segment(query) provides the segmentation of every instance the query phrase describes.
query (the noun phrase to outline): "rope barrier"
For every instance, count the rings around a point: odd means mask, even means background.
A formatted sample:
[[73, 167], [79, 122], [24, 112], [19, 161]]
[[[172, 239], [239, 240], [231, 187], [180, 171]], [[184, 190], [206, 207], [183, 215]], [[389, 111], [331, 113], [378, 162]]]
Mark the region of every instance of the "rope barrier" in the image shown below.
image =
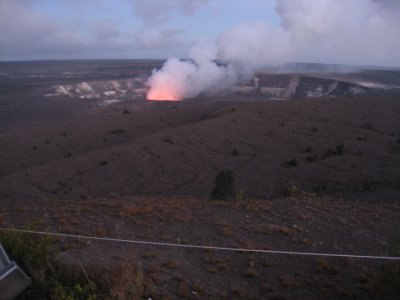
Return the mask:
[[379, 256], [363, 255], [341, 254], [327, 253], [305, 252], [289, 251], [273, 250], [257, 249], [241, 248], [229, 247], [213, 246], [189, 244], [185, 244], [164, 242], [122, 239], [118, 238], [100, 237], [72, 234], [54, 232], [38, 231], [0, 227], [0, 231], [7, 231], [40, 235], [45, 235], [59, 237], [83, 239], [103, 241], [110, 242], [114, 242], [136, 244], [154, 246], [160, 246], [192, 249], [215, 250], [237, 252], [259, 253], [268, 254], [277, 254], [288, 255], [307, 256], [330, 257], [364, 259], [387, 260], [400, 261], [400, 257], [390, 256]]

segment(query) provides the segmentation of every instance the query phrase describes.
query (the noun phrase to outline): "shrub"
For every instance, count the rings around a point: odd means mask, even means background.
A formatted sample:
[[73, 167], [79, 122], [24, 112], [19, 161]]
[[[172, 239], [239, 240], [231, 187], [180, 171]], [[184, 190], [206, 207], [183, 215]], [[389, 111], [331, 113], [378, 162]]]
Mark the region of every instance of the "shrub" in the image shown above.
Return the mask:
[[305, 191], [304, 191], [300, 188], [294, 185], [292, 186], [291, 186], [285, 191], [284, 192], [284, 196], [287, 197], [294, 197], [298, 196], [311, 197], [315, 197], [315, 195], [316, 194]]
[[5, 232], [0, 234], [0, 240], [9, 255], [32, 279], [32, 284], [18, 299], [80, 299], [86, 299], [95, 300], [97, 296], [101, 292], [94, 282], [90, 280], [84, 270], [74, 267], [64, 265], [56, 260], [57, 250], [54, 246], [54, 240], [48, 236], [34, 236], [29, 234], [14, 232]]
[[212, 199], [225, 199], [233, 193], [234, 182], [232, 170], [226, 170], [224, 171], [220, 171], [217, 175], [214, 182], [214, 187], [211, 194]]
[[231, 153], [231, 156], [238, 156], [239, 153], [238, 152], [236, 149], [233, 149]]
[[364, 129], [372, 130], [373, 128], [372, 124], [368, 122], [363, 122], [365, 123], [362, 123], [360, 127]]
[[397, 244], [396, 242], [395, 249], [395, 250], [398, 256], [399, 255], [400, 257], [400, 242], [398, 242]]
[[305, 150], [305, 152], [310, 153], [311, 153], [315, 150], [310, 146], [308, 146]]
[[172, 139], [168, 137], [164, 137], [162, 140], [162, 142], [172, 144], [174, 143]]
[[330, 156], [335, 155], [341, 156], [345, 154], [345, 148], [344, 144], [339, 144], [341, 145], [337, 145], [335, 150], [329, 149], [326, 151], [323, 157], [325, 158]]
[[339, 144], [341, 145], [336, 146], [336, 150], [334, 151], [334, 155], [343, 155], [344, 153], [344, 144]]
[[375, 278], [375, 283], [372, 287], [372, 291], [374, 291], [377, 295], [376, 299], [398, 299], [400, 292], [400, 263], [393, 263], [391, 264], [386, 264], [382, 265], [381, 269], [378, 273]]
[[247, 199], [246, 194], [244, 189], [242, 189], [237, 193], [235, 195], [236, 202], [237, 201], [240, 203], [244, 203], [246, 200]]
[[313, 162], [318, 160], [318, 156], [314, 154], [307, 156], [307, 159], [306, 157], [307, 162]]
[[289, 161], [288, 160], [287, 165], [289, 167], [296, 167], [298, 164], [296, 159], [293, 159]]
[[124, 134], [125, 132], [125, 130], [123, 129], [115, 129], [110, 132], [112, 134]]
[[300, 194], [301, 192], [301, 191], [298, 187], [293, 185], [294, 186], [289, 187], [285, 193], [285, 196], [290, 197], [296, 196]]

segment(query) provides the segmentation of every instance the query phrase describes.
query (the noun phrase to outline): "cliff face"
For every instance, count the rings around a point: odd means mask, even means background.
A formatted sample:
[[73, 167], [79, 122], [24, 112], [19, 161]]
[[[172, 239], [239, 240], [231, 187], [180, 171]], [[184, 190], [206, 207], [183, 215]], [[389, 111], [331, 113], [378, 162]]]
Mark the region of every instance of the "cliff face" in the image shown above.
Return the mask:
[[273, 100], [285, 100], [295, 98], [311, 98], [328, 96], [333, 97], [360, 94], [367, 94], [378, 88], [368, 87], [360, 83], [349, 82], [342, 80], [318, 77], [319, 76], [301, 75], [261, 74], [254, 78], [246, 85], [235, 86], [231, 91], [233, 93], [247, 95], [258, 95]]
[[45, 96], [62, 96], [75, 97], [83, 99], [96, 99], [109, 100], [113, 99], [117, 100], [132, 99], [143, 98], [146, 92], [145, 84], [146, 78], [140, 76], [135, 78], [119, 80], [87, 81], [60, 85], [56, 85], [51, 87], [52, 92]]
[[[321, 77], [317, 75], [285, 74], [259, 74], [246, 83], [233, 86], [229, 91], [220, 96], [243, 95], [254, 96], [258, 96], [267, 100], [284, 100], [298, 98], [333, 97], [362, 94], [378, 94], [387, 93], [396, 89], [393, 87], [372, 82], [366, 81], [346, 80], [345, 76], [330, 77]], [[50, 97], [57, 96], [85, 99], [97, 99], [107, 103], [115, 101], [130, 100], [141, 100], [145, 99], [148, 88], [146, 85], [147, 77], [146, 73], [130, 79], [72, 82], [51, 86], [50, 88], [51, 92], [46, 95]]]

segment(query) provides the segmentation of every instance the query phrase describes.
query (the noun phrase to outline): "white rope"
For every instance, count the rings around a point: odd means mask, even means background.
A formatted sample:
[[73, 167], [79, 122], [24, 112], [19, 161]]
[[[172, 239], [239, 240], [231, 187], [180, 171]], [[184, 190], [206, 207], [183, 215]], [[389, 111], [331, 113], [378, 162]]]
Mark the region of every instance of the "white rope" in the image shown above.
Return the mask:
[[400, 261], [400, 257], [382, 256], [359, 255], [345, 254], [322, 253], [289, 251], [259, 249], [239, 248], [230, 247], [212, 246], [188, 244], [184, 244], [164, 242], [122, 239], [116, 238], [100, 237], [71, 234], [52, 232], [17, 229], [0, 227], [0, 230], [4, 231], [8, 231], [41, 235], [46, 235], [60, 237], [86, 239], [102, 241], [126, 243], [146, 245], [187, 248], [209, 250], [215, 250], [239, 252], [264, 253], [265, 254], [280, 254], [287, 255], [308, 256], [331, 257], [364, 259], [391, 260]]

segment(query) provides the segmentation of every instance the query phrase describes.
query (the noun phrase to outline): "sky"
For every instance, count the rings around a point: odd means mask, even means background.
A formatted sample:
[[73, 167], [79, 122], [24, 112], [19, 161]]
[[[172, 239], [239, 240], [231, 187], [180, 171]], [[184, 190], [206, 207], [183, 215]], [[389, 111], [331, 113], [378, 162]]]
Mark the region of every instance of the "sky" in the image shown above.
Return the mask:
[[241, 58], [241, 51], [251, 51], [256, 50], [253, 63], [268, 56], [267, 61], [296, 61], [395, 66], [400, 66], [400, 1], [396, 0], [0, 0], [0, 60], [72, 59], [123, 58], [151, 58], [188, 57], [192, 47], [200, 41], [206, 41], [217, 44], [218, 58], [225, 57], [232, 59]]

